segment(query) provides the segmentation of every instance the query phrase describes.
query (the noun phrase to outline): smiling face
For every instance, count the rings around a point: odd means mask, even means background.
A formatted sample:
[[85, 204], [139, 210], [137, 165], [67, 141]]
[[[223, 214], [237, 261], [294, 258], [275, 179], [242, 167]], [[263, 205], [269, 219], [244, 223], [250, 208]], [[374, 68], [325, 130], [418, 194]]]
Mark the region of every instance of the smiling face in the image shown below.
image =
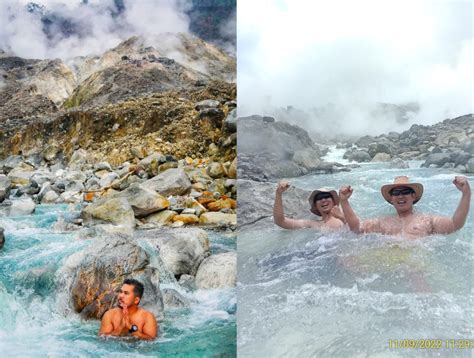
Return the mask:
[[411, 211], [413, 207], [413, 203], [416, 197], [414, 190], [408, 187], [396, 187], [390, 191], [390, 196], [391, 202], [397, 211], [397, 212], [402, 213], [406, 212]]
[[334, 202], [331, 194], [322, 192], [322, 193], [317, 194], [315, 198], [314, 204], [319, 212], [319, 213], [324, 214], [329, 214], [334, 207]]
[[137, 295], [136, 297], [134, 291], [134, 286], [132, 285], [127, 284], [123, 284], [119, 292], [118, 298], [119, 304], [119, 306], [123, 308], [124, 304], [128, 307], [129, 307], [133, 305], [138, 305], [140, 299]]

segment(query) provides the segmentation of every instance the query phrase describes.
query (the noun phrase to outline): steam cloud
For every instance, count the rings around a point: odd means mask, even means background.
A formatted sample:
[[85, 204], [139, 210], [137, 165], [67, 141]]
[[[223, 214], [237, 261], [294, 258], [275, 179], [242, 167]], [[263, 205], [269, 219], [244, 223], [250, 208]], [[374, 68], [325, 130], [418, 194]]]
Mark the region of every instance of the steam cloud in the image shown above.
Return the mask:
[[[238, 2], [238, 80], [239, 116], [266, 114], [298, 123], [307, 129], [319, 132], [334, 131], [350, 134], [376, 134], [393, 130], [404, 130], [414, 123], [429, 124], [473, 112], [474, 76], [473, 5], [471, 1], [329, 1], [321, 2], [280, 0], [260, 2]], [[371, 115], [375, 103], [401, 104], [410, 102], [419, 103], [420, 111], [409, 113], [409, 120], [402, 124], [388, 117]], [[281, 110], [291, 105], [300, 110]]]
[[[27, 11], [28, 0], [18, 2], [8, 1], [0, 3], [0, 21], [2, 25], [0, 31], [0, 49], [25, 58], [61, 58], [66, 60], [76, 56], [99, 54], [117, 45], [122, 41], [134, 35], [140, 35], [147, 39], [164, 32], [188, 32], [189, 20], [184, 12], [190, 4], [182, 0], [133, 0], [115, 1], [111, 0], [81, 1], [65, 1], [37, 0], [36, 4], [45, 6], [47, 13], [55, 17], [68, 20], [65, 26], [73, 27], [75, 31], [68, 36], [64, 36], [64, 31], [52, 29], [49, 33], [45, 32], [40, 13]], [[123, 4], [122, 13], [118, 7]]]

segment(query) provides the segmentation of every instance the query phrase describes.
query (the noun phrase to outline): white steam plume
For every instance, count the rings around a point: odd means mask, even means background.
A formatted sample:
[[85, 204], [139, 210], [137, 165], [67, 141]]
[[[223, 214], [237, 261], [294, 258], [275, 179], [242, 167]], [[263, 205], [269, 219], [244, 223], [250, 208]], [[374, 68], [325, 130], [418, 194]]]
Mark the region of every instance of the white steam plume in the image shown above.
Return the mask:
[[[377, 133], [405, 129], [414, 123], [430, 124], [449, 118], [473, 112], [474, 74], [473, 1], [369, 1], [328, 1], [277, 0], [253, 2], [243, 1], [238, 3], [238, 81], [239, 115], [262, 114], [279, 114], [281, 107], [293, 106], [306, 112], [305, 128], [316, 131], [329, 130], [352, 134]], [[401, 103], [418, 102], [421, 110], [402, 126], [389, 118], [377, 118], [376, 122], [370, 112], [375, 103]], [[334, 121], [322, 120], [313, 108], [331, 107]]]

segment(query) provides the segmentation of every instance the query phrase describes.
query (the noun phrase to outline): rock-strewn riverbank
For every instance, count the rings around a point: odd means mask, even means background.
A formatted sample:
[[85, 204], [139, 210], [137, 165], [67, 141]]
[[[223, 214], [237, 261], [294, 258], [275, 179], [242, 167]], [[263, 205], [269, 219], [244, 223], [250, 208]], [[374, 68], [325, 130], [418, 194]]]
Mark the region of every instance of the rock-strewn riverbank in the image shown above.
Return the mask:
[[472, 113], [452, 119], [448, 119], [431, 126], [414, 125], [408, 130], [401, 133], [392, 132], [377, 136], [364, 136], [352, 143], [340, 143], [339, 146], [350, 148], [343, 156], [349, 160], [358, 162], [381, 161], [391, 161], [394, 167], [402, 167], [406, 166], [405, 160], [424, 160], [423, 167], [433, 167], [454, 168], [460, 172], [474, 173], [474, 118]]

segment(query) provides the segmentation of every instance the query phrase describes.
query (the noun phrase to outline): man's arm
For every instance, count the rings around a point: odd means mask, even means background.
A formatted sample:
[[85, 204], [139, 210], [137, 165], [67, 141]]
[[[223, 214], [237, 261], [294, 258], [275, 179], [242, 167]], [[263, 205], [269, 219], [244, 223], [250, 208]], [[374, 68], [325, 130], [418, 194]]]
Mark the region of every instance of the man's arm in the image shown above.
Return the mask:
[[281, 181], [278, 185], [275, 196], [275, 199], [273, 211], [273, 216], [275, 224], [283, 228], [288, 229], [292, 229], [307, 228], [316, 226], [316, 222], [309, 220], [300, 220], [296, 219], [286, 218], [284, 214], [282, 195], [283, 192], [289, 188], [289, 183], [286, 181]]
[[344, 216], [351, 231], [356, 233], [360, 233], [362, 232], [359, 218], [358, 217], [353, 210], [348, 200], [352, 194], [353, 190], [350, 186], [344, 186], [340, 188], [339, 193], [340, 204], [344, 214]]
[[99, 332], [99, 335], [109, 335], [116, 336], [120, 335], [121, 331], [121, 329], [115, 329], [114, 331], [114, 327], [112, 321], [112, 317], [113, 315], [112, 310], [110, 310], [106, 312], [102, 318], [101, 325]]
[[152, 340], [156, 338], [157, 336], [157, 323], [155, 318], [153, 314], [152, 314], [148, 312], [145, 315], [145, 324], [144, 324], [142, 332], [139, 331], [132, 333], [132, 336], [138, 338], [146, 340]]
[[457, 189], [462, 192], [462, 196], [458, 206], [452, 218], [446, 217], [433, 217], [432, 221], [433, 223], [433, 232], [440, 234], [449, 234], [460, 229], [464, 226], [469, 211], [470, 205], [471, 195], [471, 191], [469, 183], [466, 177], [462, 176], [456, 176], [453, 182]]

